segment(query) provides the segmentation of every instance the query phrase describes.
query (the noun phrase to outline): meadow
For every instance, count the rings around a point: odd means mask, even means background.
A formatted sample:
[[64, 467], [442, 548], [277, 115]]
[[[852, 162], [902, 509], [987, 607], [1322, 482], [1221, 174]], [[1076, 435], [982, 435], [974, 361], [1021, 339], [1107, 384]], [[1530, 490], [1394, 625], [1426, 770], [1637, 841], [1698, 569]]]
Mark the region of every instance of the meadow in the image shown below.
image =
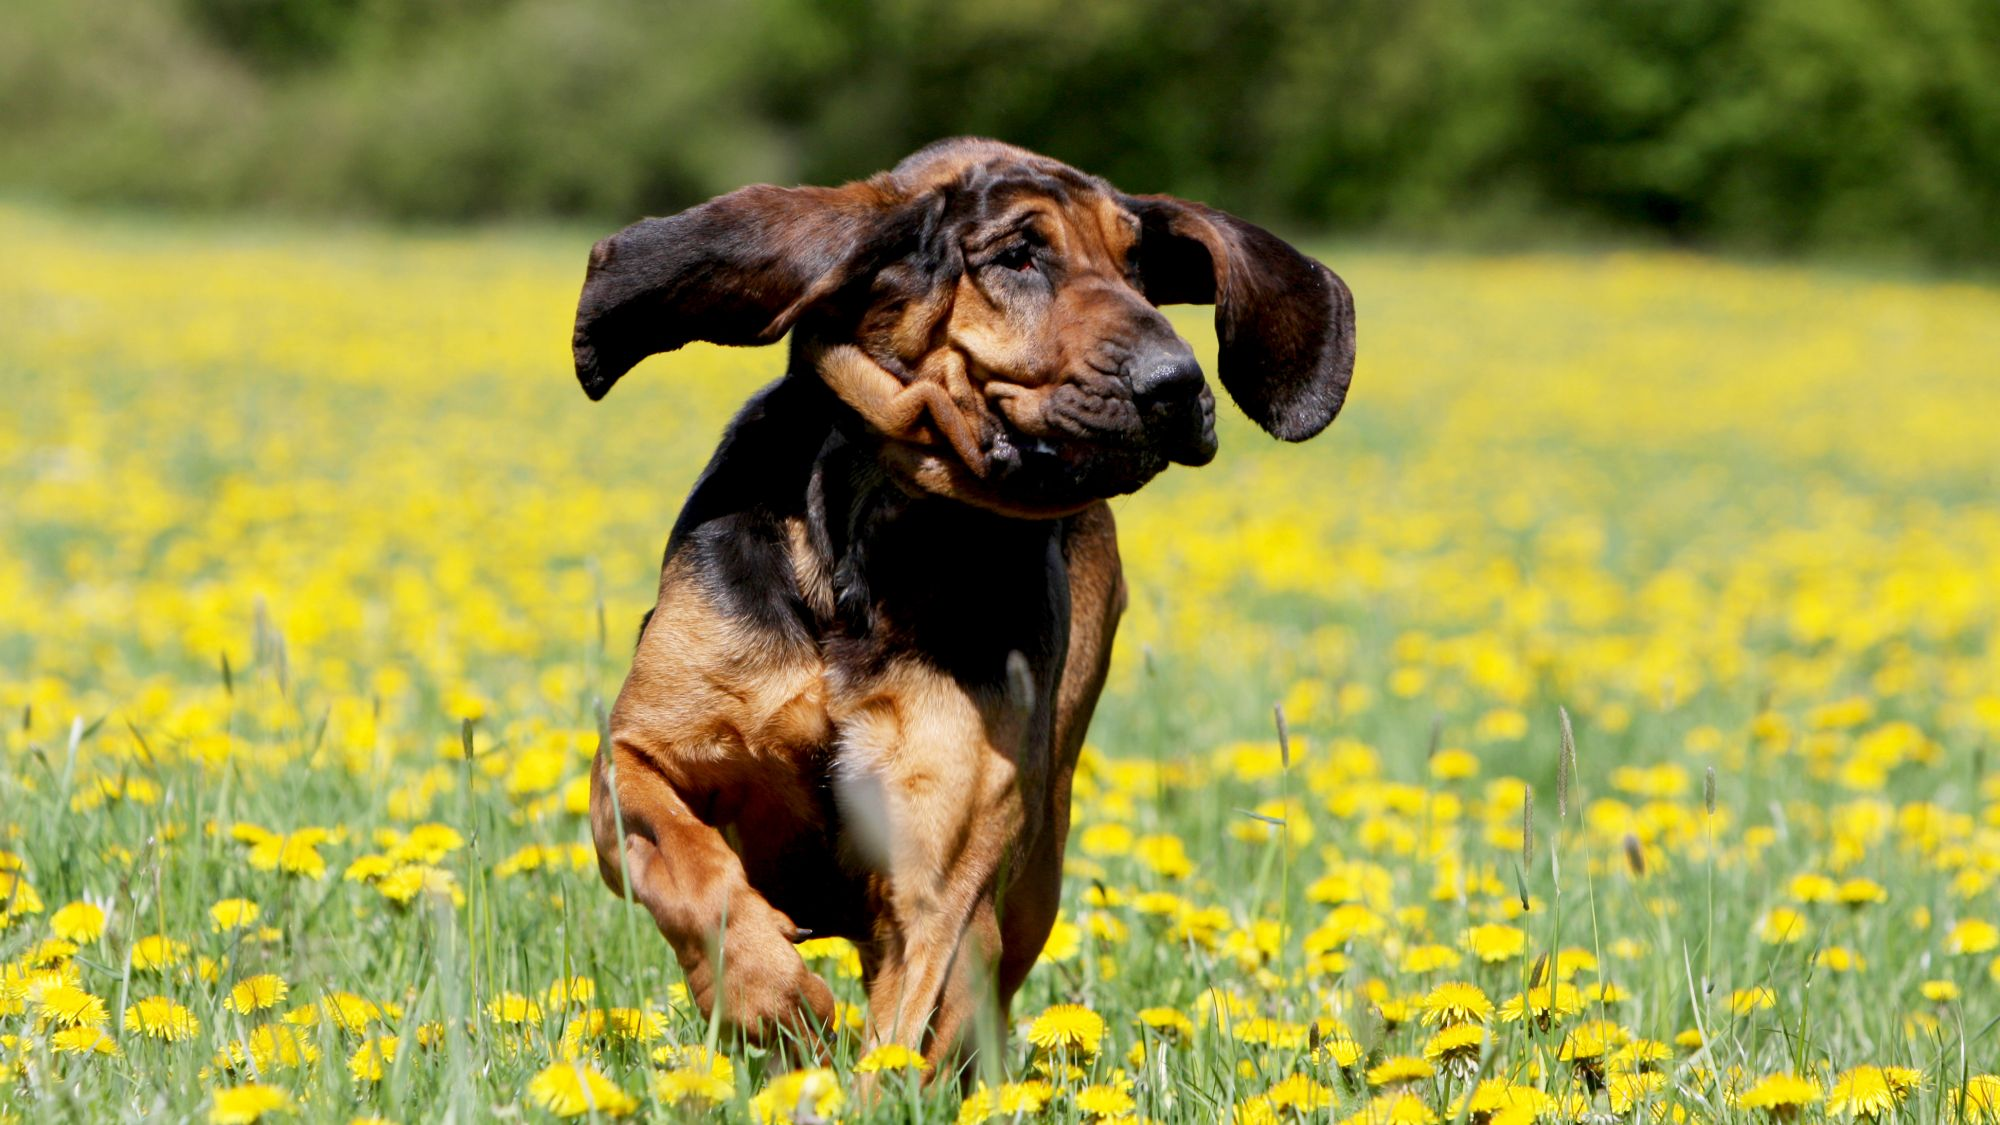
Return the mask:
[[[734, 406], [781, 369], [780, 351], [699, 348], [650, 361], [593, 407], [570, 375], [569, 323], [591, 231], [441, 233], [162, 222], [0, 207], [0, 725], [0, 1118], [7, 1120], [780, 1120], [1333, 1121], [1369, 1124], [2000, 1122], [2000, 580], [2000, 289], [1654, 253], [1493, 257], [1322, 247], [1358, 294], [1362, 354], [1348, 411], [1313, 444], [1271, 443], [1225, 405], [1220, 458], [1116, 503], [1133, 602], [1079, 778], [1062, 921], [970, 1096], [860, 1042], [855, 951], [825, 939], [803, 950], [849, 1004], [824, 1069], [731, 1048], [689, 1007], [665, 944], [598, 881], [583, 812], [600, 707], [616, 693], [676, 509]], [[1175, 318], [1210, 357], [1206, 309]]]

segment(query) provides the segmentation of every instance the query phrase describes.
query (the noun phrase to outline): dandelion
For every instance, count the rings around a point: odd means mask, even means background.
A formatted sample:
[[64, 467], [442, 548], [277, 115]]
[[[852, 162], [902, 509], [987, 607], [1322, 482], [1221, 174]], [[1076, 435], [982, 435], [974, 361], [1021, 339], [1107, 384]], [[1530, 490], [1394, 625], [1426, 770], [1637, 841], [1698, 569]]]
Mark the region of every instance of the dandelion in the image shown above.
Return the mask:
[[1105, 1030], [1104, 1020], [1098, 1014], [1083, 1006], [1072, 1004], [1059, 1004], [1046, 1009], [1034, 1019], [1027, 1032], [1028, 1038], [1038, 1049], [1051, 1054], [1075, 1054], [1087, 1059], [1096, 1056]]
[[1507, 1000], [1498, 1011], [1503, 1022], [1517, 1022], [1531, 1017], [1544, 1031], [1558, 1020], [1582, 1011], [1585, 1003], [1583, 996], [1574, 986], [1561, 982], [1550, 985], [1536, 986]]
[[1093, 1084], [1078, 1090], [1074, 1098], [1074, 1103], [1079, 1111], [1100, 1121], [1110, 1121], [1129, 1118], [1137, 1108], [1137, 1101], [1125, 1090], [1113, 1085]]
[[530, 998], [514, 992], [502, 992], [486, 1005], [486, 1012], [491, 1019], [498, 1023], [515, 1026], [539, 1024], [544, 1016], [540, 1005]]
[[211, 926], [214, 932], [220, 933], [247, 928], [255, 924], [261, 915], [261, 908], [254, 902], [239, 898], [219, 900], [210, 907]]
[[1765, 1076], [1738, 1096], [1737, 1102], [1742, 1108], [1762, 1111], [1776, 1121], [1789, 1121], [1797, 1117], [1804, 1107], [1818, 1102], [1822, 1096], [1821, 1088], [1816, 1081], [1788, 1073]]
[[1732, 1014], [1739, 1018], [1750, 1015], [1756, 1011], [1773, 1009], [1776, 1004], [1776, 996], [1771, 988], [1764, 986], [1756, 986], [1751, 988], [1735, 990], [1730, 995], [1729, 1004]]
[[1483, 962], [1491, 964], [1504, 962], [1521, 956], [1526, 948], [1527, 934], [1517, 927], [1496, 923], [1489, 923], [1469, 928], [1463, 935], [1462, 944]]
[[140, 938], [134, 943], [130, 952], [130, 962], [134, 972], [162, 972], [183, 962], [190, 955], [187, 943], [156, 934]]
[[664, 1104], [671, 1106], [687, 1106], [694, 1108], [718, 1106], [734, 1096], [735, 1088], [732, 1074], [705, 1067], [679, 1067], [654, 1074], [652, 1081], [652, 1087], [655, 1097]]
[[2000, 928], [1989, 922], [1977, 919], [1967, 919], [1959, 922], [1948, 932], [1945, 942], [1946, 953], [1957, 955], [1976, 955], [1989, 952], [2000, 946]]
[[49, 1041], [51, 1048], [58, 1053], [90, 1055], [118, 1055], [118, 1048], [115, 1040], [101, 1028], [96, 1026], [81, 1025], [63, 1028], [50, 1036]]
[[1494, 1013], [1494, 1006], [1483, 990], [1468, 982], [1445, 982], [1434, 987], [1422, 1000], [1422, 1022], [1428, 1026], [1434, 1026], [1486, 1022]]
[[637, 1109], [638, 1101], [594, 1068], [580, 1060], [554, 1064], [537, 1073], [529, 1082], [526, 1093], [529, 1100], [559, 1117], [575, 1117], [590, 1113], [622, 1118]]
[[654, 1077], [655, 1095], [668, 1104], [715, 1105], [729, 1100], [735, 1093], [735, 1070], [728, 1057], [699, 1046], [664, 1046], [653, 1050], [652, 1060], [668, 1069]]
[[1055, 1096], [1055, 1088], [1047, 1082], [1039, 1080], [1004, 1084], [998, 1087], [980, 1086], [962, 1102], [957, 1120], [960, 1125], [973, 1125], [996, 1117], [1021, 1118], [1039, 1114]]
[[1436, 1125], [1438, 1117], [1421, 1098], [1407, 1092], [1389, 1092], [1377, 1097], [1356, 1113], [1344, 1119], [1340, 1125]]
[[1927, 1000], [1937, 1003], [1947, 1003], [1958, 999], [1960, 995], [1960, 988], [1954, 981], [1942, 979], [1933, 979], [1921, 982], [1919, 989], [1921, 995]]
[[1175, 879], [1185, 878], [1193, 872], [1194, 867], [1186, 852], [1184, 843], [1178, 836], [1163, 834], [1140, 836], [1134, 843], [1132, 854], [1136, 859], [1164, 878]]
[[1667, 1075], [1656, 1070], [1650, 1071], [1620, 1071], [1609, 1074], [1604, 1083], [1609, 1103], [1614, 1113], [1622, 1115], [1631, 1113], [1635, 1108], [1662, 1093], [1667, 1085]]
[[1776, 907], [1761, 917], [1757, 924], [1757, 936], [1767, 944], [1791, 944], [1802, 940], [1808, 932], [1808, 923], [1804, 915], [1788, 907]]
[[1888, 895], [1886, 888], [1870, 879], [1856, 877], [1842, 882], [1837, 889], [1835, 897], [1840, 904], [1855, 908], [1887, 901]]
[[1423, 1044], [1422, 1053], [1424, 1059], [1447, 1072], [1463, 1078], [1476, 1071], [1480, 1053], [1486, 1040], [1486, 1030], [1478, 1024], [1464, 1023], [1448, 1026], [1434, 1034]]
[[103, 935], [107, 921], [106, 914], [102, 908], [88, 901], [76, 901], [65, 905], [54, 912], [49, 919], [50, 928], [57, 937], [80, 944], [93, 944]]
[[274, 974], [264, 973], [245, 978], [237, 982], [223, 1000], [223, 1006], [229, 1010], [244, 1014], [270, 1009], [283, 1002], [289, 994], [289, 987], [283, 979]]
[[928, 1072], [932, 1065], [918, 1052], [902, 1044], [886, 1043], [869, 1050], [854, 1066], [855, 1073], [869, 1073], [903, 1071]]
[[253, 1083], [212, 1090], [211, 1125], [252, 1125], [270, 1114], [290, 1111], [292, 1107], [291, 1095], [281, 1087], [259, 1083]]
[[835, 1071], [819, 1068], [793, 1071], [773, 1078], [751, 1099], [750, 1106], [754, 1118], [762, 1125], [768, 1125], [812, 1119], [823, 1120], [832, 1118], [844, 1104], [845, 1098]]
[[163, 996], [153, 996], [142, 999], [125, 1010], [124, 1026], [148, 1037], [168, 1042], [179, 1042], [193, 1037], [200, 1029], [200, 1023], [189, 1009]]
[[1899, 1108], [1909, 1095], [1922, 1086], [1922, 1072], [1906, 1067], [1880, 1067], [1871, 1065], [1855, 1067], [1842, 1073], [1835, 1079], [1827, 1099], [1827, 1113], [1837, 1116], [1874, 1118]]
[[1293, 1075], [1272, 1086], [1263, 1096], [1275, 1108], [1302, 1116], [1313, 1114], [1334, 1104], [1334, 1093], [1331, 1088], [1304, 1075]]
[[1425, 1058], [1417, 1056], [1394, 1056], [1367, 1070], [1366, 1077], [1369, 1085], [1378, 1087], [1396, 1085], [1433, 1077], [1435, 1073], [1435, 1066]]
[[101, 998], [73, 984], [58, 982], [41, 988], [36, 995], [39, 1025], [54, 1025], [61, 1028], [101, 1028], [109, 1022], [109, 1014]]
[[1981, 1074], [1969, 1077], [1963, 1085], [1951, 1092], [1950, 1100], [1954, 1115], [1961, 1121], [1989, 1125], [2000, 1121], [2000, 1075]]
[[357, 1081], [374, 1083], [381, 1080], [385, 1073], [386, 1066], [395, 1060], [400, 1042], [399, 1036], [385, 1035], [365, 1040], [347, 1059], [347, 1068], [351, 1076]]
[[1447, 946], [1436, 944], [1425, 944], [1411, 947], [1405, 951], [1398, 967], [1405, 974], [1418, 975], [1439, 970], [1458, 967], [1462, 959], [1459, 953]]

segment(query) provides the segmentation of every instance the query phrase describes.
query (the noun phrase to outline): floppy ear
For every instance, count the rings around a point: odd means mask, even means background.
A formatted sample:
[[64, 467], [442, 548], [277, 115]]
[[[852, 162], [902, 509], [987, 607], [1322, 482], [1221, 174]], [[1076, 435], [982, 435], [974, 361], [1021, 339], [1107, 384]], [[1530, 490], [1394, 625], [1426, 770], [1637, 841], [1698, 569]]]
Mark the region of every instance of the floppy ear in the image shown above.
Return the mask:
[[671, 217], [645, 219], [595, 244], [579, 302], [572, 343], [577, 376], [590, 399], [600, 400], [614, 382], [644, 358], [698, 340], [731, 345], [765, 344], [779, 339], [804, 310], [837, 291], [891, 249], [884, 232], [896, 215], [895, 199], [866, 180], [838, 188], [751, 186], [719, 197]]
[[1127, 197], [1123, 202], [1142, 222], [1135, 262], [1142, 290], [1153, 304], [1214, 303], [1220, 381], [1246, 414], [1274, 437], [1302, 442], [1323, 430], [1341, 410], [1351, 378], [1356, 346], [1352, 295], [1338, 275], [1261, 228], [1215, 209], [1166, 195]]

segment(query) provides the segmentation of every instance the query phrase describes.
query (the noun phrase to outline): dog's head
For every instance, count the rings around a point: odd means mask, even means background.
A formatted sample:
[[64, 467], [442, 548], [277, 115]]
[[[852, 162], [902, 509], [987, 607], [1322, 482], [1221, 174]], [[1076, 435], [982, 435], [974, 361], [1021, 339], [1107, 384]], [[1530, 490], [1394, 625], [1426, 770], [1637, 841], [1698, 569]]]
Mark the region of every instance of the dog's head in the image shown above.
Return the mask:
[[[872, 376], [889, 395], [927, 381], [937, 384], [921, 424], [880, 436], [885, 464], [914, 487], [1018, 515], [1054, 515], [1140, 486], [1172, 462], [1201, 465], [1215, 455], [1214, 401], [1192, 352], [1155, 307], [1179, 302], [1215, 305], [1220, 381], [1249, 417], [1276, 437], [1298, 442], [1326, 428], [1344, 403], [1354, 357], [1353, 305], [1348, 289], [1333, 272], [1260, 228], [1212, 208], [1166, 196], [1131, 196], [1057, 161], [997, 141], [960, 139], [931, 144], [886, 173], [838, 188], [749, 186], [668, 218], [644, 220], [598, 243], [592, 252], [573, 337], [577, 375], [593, 400], [644, 357], [698, 340], [734, 345], [771, 343], [792, 330], [796, 356], [818, 368], [844, 400]], [[866, 374], [827, 375], [829, 354], [866, 360]]]

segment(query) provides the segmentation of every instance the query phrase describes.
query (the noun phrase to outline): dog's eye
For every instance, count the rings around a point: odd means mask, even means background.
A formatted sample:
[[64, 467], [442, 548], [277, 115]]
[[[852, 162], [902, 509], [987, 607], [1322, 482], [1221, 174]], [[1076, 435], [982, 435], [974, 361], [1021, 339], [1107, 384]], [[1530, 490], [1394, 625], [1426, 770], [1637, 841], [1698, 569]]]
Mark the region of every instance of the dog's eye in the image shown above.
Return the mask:
[[998, 253], [991, 260], [992, 264], [998, 267], [1021, 272], [1032, 271], [1036, 266], [1034, 248], [1026, 243], [1017, 243]]

